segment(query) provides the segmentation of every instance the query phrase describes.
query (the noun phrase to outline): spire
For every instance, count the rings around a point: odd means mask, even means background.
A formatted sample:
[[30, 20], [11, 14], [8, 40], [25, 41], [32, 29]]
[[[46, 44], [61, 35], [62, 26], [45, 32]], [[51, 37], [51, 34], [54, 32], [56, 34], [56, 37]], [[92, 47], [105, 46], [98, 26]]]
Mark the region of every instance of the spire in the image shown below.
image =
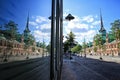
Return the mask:
[[24, 31], [26, 32], [30, 32], [29, 27], [29, 13], [28, 11], [27, 23], [26, 22], [26, 27]]
[[101, 10], [100, 8], [100, 17], [101, 27], [99, 31], [100, 32], [106, 31], [103, 25], [102, 15]]

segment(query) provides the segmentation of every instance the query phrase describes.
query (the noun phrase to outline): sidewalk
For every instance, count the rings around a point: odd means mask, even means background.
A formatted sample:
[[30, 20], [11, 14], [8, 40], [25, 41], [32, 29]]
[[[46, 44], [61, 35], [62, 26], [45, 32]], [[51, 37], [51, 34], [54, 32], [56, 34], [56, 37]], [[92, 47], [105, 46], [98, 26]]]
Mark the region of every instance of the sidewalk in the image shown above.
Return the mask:
[[[95, 66], [92, 64], [91, 65], [91, 61], [86, 61], [88, 60], [90, 60], [83, 57], [71, 56], [74, 58], [72, 60], [64, 58], [63, 63], [62, 71], [61, 80], [108, 80], [108, 79], [99, 73], [91, 69], [91, 67]], [[83, 64], [85, 63], [90, 65], [90, 67], [89, 67]]]
[[[27, 60], [27, 56], [11, 56], [7, 58], [9, 60], [7, 62], [3, 62], [4, 58], [0, 58], [0, 64], [5, 63], [16, 61], [18, 61]], [[29, 55], [29, 59], [38, 58], [39, 57], [43, 57], [40, 55]]]
[[[102, 56], [102, 60], [104, 61], [108, 61], [113, 62], [120, 63], [120, 57], [116, 57], [108, 56]], [[91, 55], [87, 55], [87, 58], [99, 59], [101, 57], [99, 56]]]
[[63, 62], [62, 72], [62, 76], [61, 80], [76, 80], [76, 75], [72, 69], [71, 71], [71, 66], [72, 68], [70, 59], [64, 59]]

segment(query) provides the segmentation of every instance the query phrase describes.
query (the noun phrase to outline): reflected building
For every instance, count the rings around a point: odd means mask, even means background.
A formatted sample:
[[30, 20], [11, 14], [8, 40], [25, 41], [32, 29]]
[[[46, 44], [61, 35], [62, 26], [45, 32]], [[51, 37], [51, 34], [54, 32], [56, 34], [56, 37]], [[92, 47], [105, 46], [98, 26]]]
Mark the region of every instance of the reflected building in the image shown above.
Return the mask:
[[120, 55], [120, 46], [119, 48], [120, 44], [120, 40], [118, 39], [113, 40], [115, 41], [110, 42], [110, 36], [107, 34], [103, 24], [102, 15], [100, 11], [100, 26], [101, 24], [100, 28], [99, 33], [102, 37], [101, 41], [102, 40], [99, 44], [101, 44], [101, 47], [97, 46], [96, 45], [95, 41], [94, 39], [92, 45], [86, 48], [86, 53], [89, 54], [102, 55], [118, 56]]
[[[28, 14], [26, 26], [24, 31], [21, 37], [20, 41], [7, 39], [4, 35], [7, 35], [4, 30], [0, 30], [0, 58], [4, 56], [12, 56], [27, 55], [37, 55], [35, 54], [40, 55], [38, 54], [42, 55], [43, 51], [43, 49], [39, 47], [36, 46], [36, 43], [34, 37], [29, 33], [31, 32], [29, 28], [29, 16]], [[30, 39], [32, 39], [32, 42], [30, 42]]]

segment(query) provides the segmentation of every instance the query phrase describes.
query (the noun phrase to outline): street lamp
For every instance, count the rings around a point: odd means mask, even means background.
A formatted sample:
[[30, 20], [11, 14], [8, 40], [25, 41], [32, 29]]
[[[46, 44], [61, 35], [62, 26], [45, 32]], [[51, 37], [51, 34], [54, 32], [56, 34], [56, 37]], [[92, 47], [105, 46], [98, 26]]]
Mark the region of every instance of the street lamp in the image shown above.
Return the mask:
[[42, 57], [44, 57], [44, 48], [45, 46], [44, 41], [44, 37], [43, 39], [43, 43], [42, 47], [43, 47]]
[[[69, 14], [64, 18], [69, 21], [70, 21], [74, 19], [74, 16], [70, 15], [72, 14]], [[72, 59], [71, 54], [71, 47], [72, 49], [73, 44], [74, 43], [70, 42], [70, 59]]]
[[70, 21], [74, 19], [74, 17], [70, 14], [68, 14], [65, 18], [65, 19]]

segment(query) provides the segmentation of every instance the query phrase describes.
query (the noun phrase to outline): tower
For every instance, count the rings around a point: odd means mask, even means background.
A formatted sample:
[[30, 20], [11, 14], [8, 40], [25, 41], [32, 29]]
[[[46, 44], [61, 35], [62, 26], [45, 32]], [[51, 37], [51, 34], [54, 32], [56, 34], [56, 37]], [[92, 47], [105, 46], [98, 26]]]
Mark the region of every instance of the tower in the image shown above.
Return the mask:
[[26, 26], [24, 32], [24, 37], [25, 39], [28, 38], [29, 34], [30, 36], [29, 24], [29, 12], [28, 14]]
[[106, 31], [103, 25], [102, 14], [101, 13], [101, 9], [100, 12], [100, 27], [101, 27], [99, 31], [102, 35], [103, 36], [107, 35], [106, 34]]
[[100, 11], [100, 28], [99, 32], [102, 36], [102, 44], [104, 44], [106, 40], [106, 31], [103, 25], [102, 14], [101, 13], [101, 9]]

